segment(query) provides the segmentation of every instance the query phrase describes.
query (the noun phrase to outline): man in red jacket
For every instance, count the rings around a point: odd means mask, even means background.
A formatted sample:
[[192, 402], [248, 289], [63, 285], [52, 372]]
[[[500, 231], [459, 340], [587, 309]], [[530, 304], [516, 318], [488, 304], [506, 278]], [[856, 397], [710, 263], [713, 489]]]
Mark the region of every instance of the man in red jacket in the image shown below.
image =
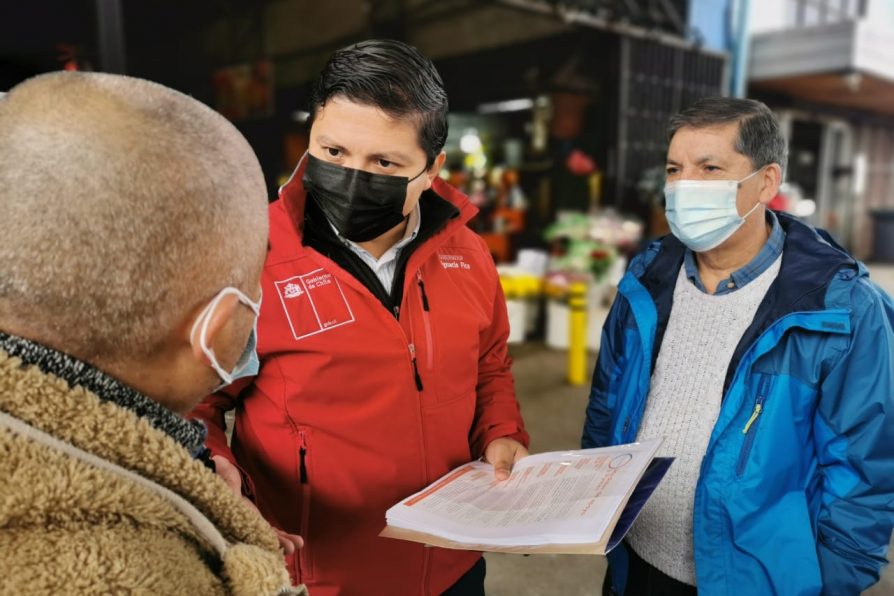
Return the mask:
[[[444, 550], [380, 537], [386, 509], [464, 462], [481, 457], [493, 464], [497, 479], [507, 478], [513, 463], [527, 454], [527, 439], [514, 391], [507, 348], [508, 326], [505, 303], [494, 264], [484, 242], [464, 225], [477, 213], [466, 197], [437, 177], [446, 156], [442, 150], [447, 134], [447, 96], [433, 64], [413, 47], [394, 41], [366, 41], [336, 52], [323, 70], [313, 96], [309, 151], [270, 209], [270, 246], [262, 280], [264, 298], [258, 324], [260, 372], [208, 398], [197, 412], [209, 425], [209, 443], [221, 474], [253, 500], [273, 526], [304, 537], [305, 547], [288, 555], [293, 581], [306, 583], [313, 595], [483, 594], [484, 562], [478, 552]], [[232, 446], [225, 441], [224, 411], [236, 408]]]

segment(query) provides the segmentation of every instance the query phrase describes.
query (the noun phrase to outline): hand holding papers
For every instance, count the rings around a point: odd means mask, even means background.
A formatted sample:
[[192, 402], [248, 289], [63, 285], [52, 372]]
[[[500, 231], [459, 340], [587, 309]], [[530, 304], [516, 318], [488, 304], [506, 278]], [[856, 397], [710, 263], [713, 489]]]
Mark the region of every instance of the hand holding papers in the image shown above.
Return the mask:
[[619, 542], [670, 465], [671, 459], [654, 457], [661, 440], [604, 448], [539, 454], [527, 457], [516, 463], [508, 480], [496, 482], [491, 464], [474, 462], [460, 466], [420, 492], [405, 499], [386, 512], [387, 526], [380, 535], [448, 548], [502, 552], [533, 553], [543, 552], [605, 554]]

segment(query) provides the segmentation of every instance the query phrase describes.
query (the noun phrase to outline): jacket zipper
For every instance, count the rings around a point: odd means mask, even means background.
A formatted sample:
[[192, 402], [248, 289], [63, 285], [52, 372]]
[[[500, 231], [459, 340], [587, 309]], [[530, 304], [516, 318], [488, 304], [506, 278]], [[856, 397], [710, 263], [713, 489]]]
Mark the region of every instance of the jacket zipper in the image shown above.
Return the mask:
[[[423, 388], [421, 377], [419, 373], [417, 361], [415, 344], [411, 340], [408, 346], [409, 352], [410, 354], [414, 380], [417, 391], [421, 392]], [[393, 309], [393, 313], [397, 321], [399, 322], [400, 316], [400, 307], [396, 305]]]
[[[423, 391], [423, 386], [417, 363], [415, 344], [411, 341], [408, 345], [411, 360], [413, 376], [417, 391]], [[395, 317], [399, 322], [400, 306], [395, 306], [393, 312]]]
[[762, 406], [763, 400], [762, 396], [758, 396], [753, 411], [742, 432], [747, 435], [751, 427], [756, 421], [762, 412]]
[[[422, 586], [424, 594], [429, 594], [428, 584], [430, 580], [430, 572], [431, 548], [424, 549]], [[439, 231], [445, 232], [444, 237], [455, 230], [460, 229], [470, 220], [472, 216], [463, 216], [460, 211], [447, 226]], [[410, 340], [409, 347], [415, 383], [418, 390], [422, 392], [422, 382], [418, 372], [415, 354], [415, 346]], [[422, 465], [423, 482], [428, 483], [429, 477], [424, 438], [420, 435], [420, 453]], [[324, 251], [317, 251], [331, 261], [349, 277], [357, 278], [351, 273], [349, 268], [342, 265]], [[437, 248], [432, 248], [429, 253], [422, 250], [414, 251], [413, 256], [422, 262], [436, 254]], [[416, 406], [419, 419], [420, 434], [424, 432], [423, 414], [421, 408], [421, 402], [417, 402]], [[392, 306], [391, 312], [399, 326], [401, 310], [399, 304]], [[378, 298], [363, 282], [358, 280], [360, 285], [374, 298]], [[420, 243], [419, 249], [424, 248], [424, 243]], [[403, 266], [408, 268], [409, 260]], [[307, 546], [298, 552], [304, 552]], [[405, 334], [401, 331], [402, 335], [407, 339]], [[430, 349], [429, 354], [433, 354]]]
[[423, 309], [423, 320], [426, 337], [427, 359], [426, 357], [427, 368], [430, 372], [433, 368], [433, 338], [430, 317], [430, 306], [422, 277], [421, 271], [417, 271], [417, 275], [418, 285], [420, 289]]
[[308, 484], [308, 479], [306, 465], [306, 457], [307, 451], [306, 447], [302, 445], [299, 450], [300, 464], [300, 483], [303, 485]]
[[737, 476], [742, 476], [755, 440], [759, 420], [764, 410], [764, 405], [766, 398], [770, 376], [765, 376], [760, 383], [752, 412], [742, 431], [745, 436], [744, 443], [737, 462], [736, 471]]
[[[311, 493], [310, 488], [307, 466], [308, 444], [307, 432], [304, 430], [299, 430], [299, 476], [301, 491], [301, 536], [307, 540], [309, 532], [310, 504]], [[302, 582], [313, 578], [313, 572], [307, 544], [305, 542], [305, 546], [298, 551], [299, 569], [299, 577]]]
[[[421, 292], [423, 311], [423, 317], [426, 334], [428, 369], [432, 368], [432, 350], [429, 315], [429, 305], [421, 276], [421, 272], [417, 270], [417, 281]], [[427, 596], [431, 593], [429, 589], [431, 560], [431, 549], [425, 548], [423, 552], [422, 582], [421, 593]], [[409, 345], [416, 387], [420, 393], [423, 389], [422, 381], [419, 374], [414, 339]], [[422, 449], [424, 481], [428, 483], [428, 466], [425, 460], [424, 437], [422, 437]], [[421, 400], [416, 403], [418, 409], [420, 425], [420, 429], [424, 428]], [[412, 334], [412, 321], [410, 321], [411, 332]]]
[[415, 344], [411, 343], [410, 342], [409, 347], [414, 377], [415, 382], [417, 390], [421, 392], [423, 390], [423, 386], [421, 378], [419, 374], [417, 363]]
[[430, 307], [424, 284], [421, 273], [421, 271], [417, 271], [417, 279], [421, 294], [423, 309], [426, 313], [430, 311]]

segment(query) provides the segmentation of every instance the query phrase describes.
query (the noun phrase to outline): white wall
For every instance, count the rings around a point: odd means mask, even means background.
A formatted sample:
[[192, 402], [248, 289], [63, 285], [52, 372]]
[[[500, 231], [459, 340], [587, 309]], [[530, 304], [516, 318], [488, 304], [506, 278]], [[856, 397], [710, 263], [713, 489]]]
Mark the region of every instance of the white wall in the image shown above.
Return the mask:
[[867, 12], [867, 17], [870, 22], [877, 25], [890, 27], [894, 27], [894, 0], [870, 0]]
[[787, 28], [786, 15], [788, 0], [750, 0], [750, 29], [752, 34], [756, 34], [780, 30]]
[[[787, 13], [793, 11], [791, 0], [750, 0], [750, 20], [752, 34], [776, 31], [788, 28]], [[866, 19], [877, 26], [883, 26], [894, 27], [894, 0], [869, 0]]]

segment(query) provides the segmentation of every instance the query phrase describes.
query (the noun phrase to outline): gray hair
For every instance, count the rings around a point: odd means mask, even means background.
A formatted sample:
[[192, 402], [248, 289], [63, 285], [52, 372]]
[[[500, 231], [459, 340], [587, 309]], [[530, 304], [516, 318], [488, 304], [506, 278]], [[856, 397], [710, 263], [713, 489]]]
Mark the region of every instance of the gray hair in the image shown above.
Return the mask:
[[699, 100], [691, 106], [670, 119], [668, 131], [668, 143], [678, 130], [685, 127], [700, 128], [725, 125], [736, 122], [740, 125], [734, 150], [750, 159], [754, 168], [758, 169], [771, 164], [778, 164], [784, 173], [787, 164], [788, 150], [787, 143], [775, 115], [764, 103], [754, 100], [723, 97], [708, 97]]
[[13, 88], [0, 102], [0, 322], [6, 320], [32, 332], [36, 339], [90, 361], [137, 357], [154, 353], [189, 314], [212, 298], [223, 286], [234, 285], [254, 296], [267, 241], [266, 188], [259, 164], [247, 142], [225, 118], [186, 95], [147, 81], [105, 73], [59, 73], [38, 76]]

